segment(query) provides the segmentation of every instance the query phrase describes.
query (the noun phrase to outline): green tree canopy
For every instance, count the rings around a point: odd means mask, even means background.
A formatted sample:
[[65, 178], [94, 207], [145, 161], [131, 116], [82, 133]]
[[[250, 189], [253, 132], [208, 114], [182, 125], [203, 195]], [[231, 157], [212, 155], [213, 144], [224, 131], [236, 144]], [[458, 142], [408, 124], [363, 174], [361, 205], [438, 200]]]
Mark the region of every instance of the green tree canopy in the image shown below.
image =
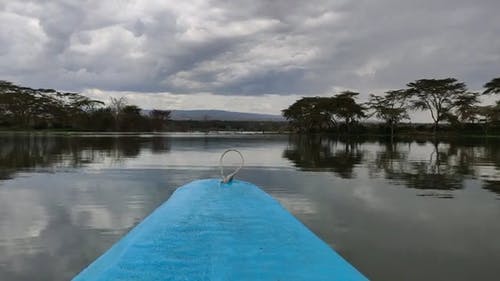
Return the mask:
[[19, 86], [7, 81], [0, 81], [0, 116], [2, 116], [3, 123], [12, 124], [21, 128], [36, 127], [40, 126], [45, 127], [65, 127], [75, 122], [82, 114], [103, 104], [103, 103], [75, 93], [67, 93], [61, 92], [51, 89], [35, 89]]
[[479, 102], [479, 98], [478, 100], [479, 93], [473, 92], [467, 92], [457, 96], [453, 104], [454, 108], [455, 108], [454, 112], [454, 116], [456, 116], [457, 120], [462, 123], [470, 122], [474, 122], [477, 118], [477, 105]]
[[448, 114], [457, 106], [456, 101], [458, 97], [466, 93], [467, 89], [465, 84], [456, 80], [455, 78], [447, 78], [443, 79], [421, 79], [407, 84], [408, 88], [408, 92], [413, 98], [412, 103], [413, 107], [417, 109], [429, 111], [434, 124], [433, 130], [435, 134], [440, 122], [447, 119], [449, 115]]
[[350, 91], [344, 91], [328, 100], [328, 112], [336, 119], [343, 120], [347, 132], [350, 132], [352, 124], [367, 116], [364, 114], [365, 109], [362, 105], [356, 102], [356, 99], [359, 93]]
[[298, 100], [286, 109], [282, 110], [283, 115], [291, 124], [296, 130], [303, 132], [310, 132], [317, 131], [331, 127], [333, 122], [329, 111], [328, 109], [329, 98], [315, 97], [304, 97]]
[[484, 85], [485, 90], [486, 89], [483, 93], [484, 94], [500, 94], [500, 77], [492, 79], [490, 82], [489, 82]]
[[485, 134], [488, 134], [489, 128], [494, 124], [498, 124], [500, 121], [500, 101], [497, 101], [495, 105], [481, 106], [477, 107], [477, 113], [479, 117], [479, 120], [483, 127]]
[[161, 131], [165, 129], [167, 123], [170, 119], [171, 111], [163, 110], [158, 110], [154, 109], [149, 113], [151, 120], [151, 125], [153, 130], [157, 131]]
[[353, 92], [347, 91], [339, 94], [333, 97], [304, 97], [297, 101], [285, 110], [282, 110], [283, 116], [290, 121], [292, 127], [301, 132], [312, 132], [335, 128], [339, 129], [339, 122], [342, 121], [348, 133], [353, 123], [365, 116], [363, 106], [356, 102], [355, 97], [360, 94]]
[[394, 90], [386, 92], [384, 96], [379, 96], [371, 94], [369, 101], [367, 104], [369, 108], [373, 111], [373, 115], [382, 120], [386, 122], [389, 127], [391, 131], [391, 138], [393, 137], [394, 133], [395, 126], [405, 119], [409, 119], [407, 100], [408, 98], [408, 94], [406, 90]]

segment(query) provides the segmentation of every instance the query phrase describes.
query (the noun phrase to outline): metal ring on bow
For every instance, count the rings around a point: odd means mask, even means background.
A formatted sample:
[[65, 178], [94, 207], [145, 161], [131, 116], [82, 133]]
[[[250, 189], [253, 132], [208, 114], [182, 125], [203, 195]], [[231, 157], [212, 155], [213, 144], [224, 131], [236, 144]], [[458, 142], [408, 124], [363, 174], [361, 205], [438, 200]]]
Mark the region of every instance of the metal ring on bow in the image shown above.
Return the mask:
[[[234, 177], [240, 170], [244, 165], [244, 158], [241, 152], [235, 149], [226, 149], [228, 150], [224, 151], [220, 157], [219, 163], [222, 181], [224, 183], [228, 183], [232, 181]], [[237, 153], [240, 157], [241, 158], [241, 162], [240, 166], [236, 168], [236, 170], [226, 176], [224, 175], [223, 164], [223, 160], [226, 154], [230, 152], [234, 152]]]

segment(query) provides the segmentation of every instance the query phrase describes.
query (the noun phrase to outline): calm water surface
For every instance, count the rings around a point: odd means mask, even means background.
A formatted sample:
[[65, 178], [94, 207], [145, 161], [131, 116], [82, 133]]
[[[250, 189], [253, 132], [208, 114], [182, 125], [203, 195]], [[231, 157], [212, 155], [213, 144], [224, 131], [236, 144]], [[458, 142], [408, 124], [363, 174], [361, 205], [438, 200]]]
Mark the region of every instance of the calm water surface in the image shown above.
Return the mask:
[[277, 199], [291, 212], [372, 280], [500, 280], [500, 143], [496, 140], [459, 140], [440, 142], [388, 142], [376, 139], [361, 139], [339, 140], [323, 137], [306, 138], [282, 136], [209, 136], [203, 135], [125, 136], [82, 135], [78, 136], [0, 135], [0, 280], [69, 280], [169, 197], [177, 187], [192, 180], [218, 176], [217, 159], [226, 148], [235, 147], [246, 156], [247, 165], [238, 178], [256, 183]]

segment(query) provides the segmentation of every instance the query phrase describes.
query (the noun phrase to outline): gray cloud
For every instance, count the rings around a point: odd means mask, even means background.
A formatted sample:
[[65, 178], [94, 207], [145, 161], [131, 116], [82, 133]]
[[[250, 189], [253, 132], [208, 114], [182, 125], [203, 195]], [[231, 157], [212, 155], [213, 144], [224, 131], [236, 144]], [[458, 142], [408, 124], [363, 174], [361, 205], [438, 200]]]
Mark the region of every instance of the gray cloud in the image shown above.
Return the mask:
[[344, 88], [355, 89], [366, 93], [403, 87], [406, 83], [419, 78], [453, 76], [465, 81], [475, 90], [493, 77], [500, 75], [500, 21], [497, 16], [500, 6], [497, 0], [467, 1], [463, 0], [421, 1], [379, 0], [339, 1], [301, 1], [297, 0], [261, 1], [224, 0], [202, 1], [75, 1], [63, 0], [45, 1], [3, 0], [0, 4], [0, 78], [36, 87], [47, 87], [77, 91], [88, 89], [145, 93], [166, 92], [177, 94], [212, 93], [216, 95], [320, 95]]

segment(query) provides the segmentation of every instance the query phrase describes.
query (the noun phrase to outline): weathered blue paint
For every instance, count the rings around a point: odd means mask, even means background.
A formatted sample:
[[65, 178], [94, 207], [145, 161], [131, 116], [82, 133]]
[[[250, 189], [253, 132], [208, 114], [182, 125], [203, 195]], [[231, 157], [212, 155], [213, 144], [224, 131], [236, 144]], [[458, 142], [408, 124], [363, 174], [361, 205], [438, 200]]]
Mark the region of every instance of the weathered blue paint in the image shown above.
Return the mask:
[[216, 179], [194, 181], [178, 189], [167, 202], [163, 204], [105, 253], [73, 279], [74, 281], [103, 280], [148, 280], [152, 281], [179, 280], [318, 280], [341, 281], [366, 280], [366, 278], [283, 208], [278, 202], [253, 184], [235, 180], [229, 184], [222, 184]]

